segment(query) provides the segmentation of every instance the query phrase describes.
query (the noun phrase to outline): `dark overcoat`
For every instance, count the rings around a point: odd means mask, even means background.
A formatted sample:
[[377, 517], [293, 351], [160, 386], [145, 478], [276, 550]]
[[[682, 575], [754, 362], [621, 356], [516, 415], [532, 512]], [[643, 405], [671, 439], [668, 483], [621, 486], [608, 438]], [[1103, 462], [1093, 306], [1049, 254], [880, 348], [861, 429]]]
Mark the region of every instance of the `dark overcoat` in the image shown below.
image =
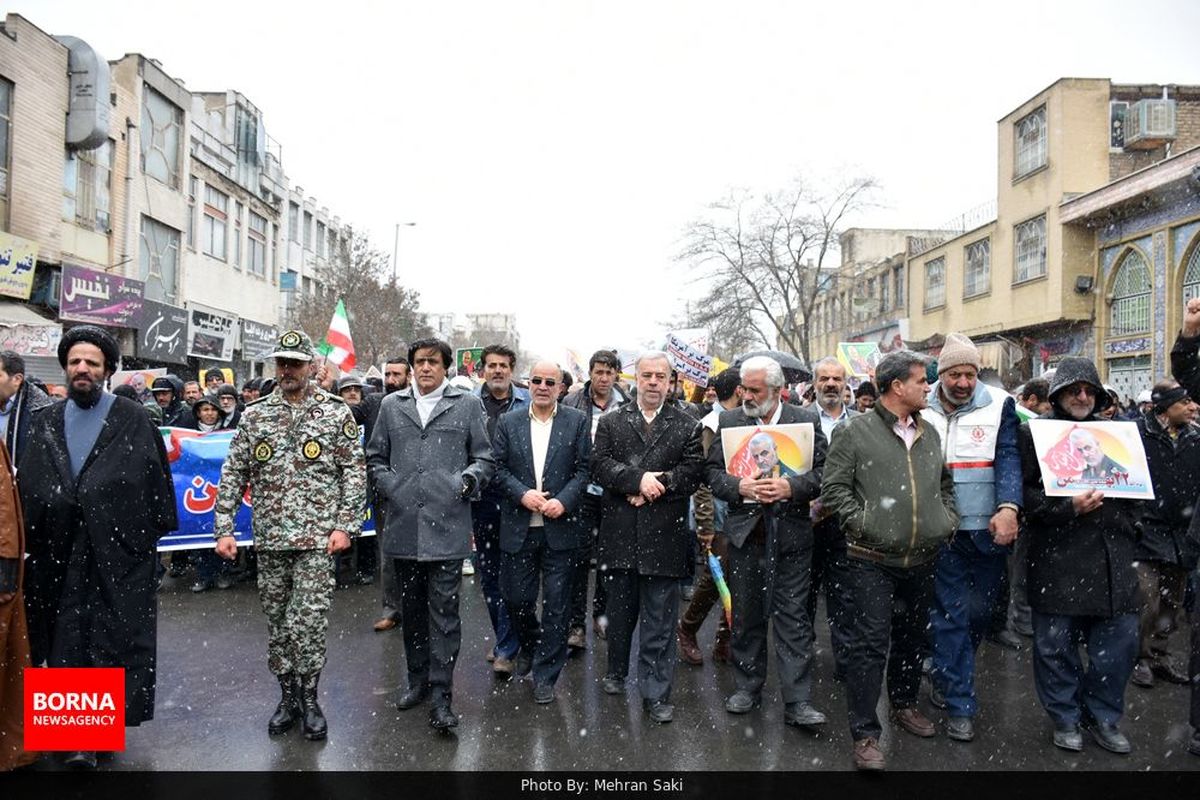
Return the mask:
[[[601, 521], [596, 562], [604, 569], [636, 570], [641, 575], [680, 577], [687, 575], [693, 558], [694, 536], [687, 523], [690, 496], [699, 485], [703, 468], [703, 456], [699, 422], [672, 404], [664, 404], [647, 433], [643, 416], [637, 403], [632, 402], [601, 418], [596, 432], [591, 461], [591, 480], [603, 488]], [[655, 501], [636, 508], [628, 502], [628, 496], [639, 494], [641, 478], [645, 472], [659, 472], [667, 493]]]
[[168, 458], [162, 436], [139, 403], [116, 396], [94, 446], [77, 479], [72, 477], [64, 430], [65, 403], [58, 403], [36, 414], [18, 477], [27, 530], [26, 597], [34, 664], [48, 659], [50, 666], [124, 667], [126, 671], [126, 725], [135, 725], [154, 716], [157, 602], [155, 572], [157, 539], [178, 527], [176, 505]]

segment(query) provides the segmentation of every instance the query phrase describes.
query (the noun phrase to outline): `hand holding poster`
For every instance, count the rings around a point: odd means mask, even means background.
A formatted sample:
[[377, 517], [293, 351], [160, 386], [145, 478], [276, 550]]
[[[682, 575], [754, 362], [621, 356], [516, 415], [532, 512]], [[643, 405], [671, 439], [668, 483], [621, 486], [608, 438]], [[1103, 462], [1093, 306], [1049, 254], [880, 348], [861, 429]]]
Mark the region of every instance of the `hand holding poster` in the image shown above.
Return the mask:
[[811, 470], [813, 461], [814, 429], [811, 423], [735, 427], [722, 429], [721, 433], [726, 471], [735, 477], [755, 480], [774, 477], [796, 477]]
[[1068, 497], [1083, 494], [1091, 490], [1102, 492], [1105, 496], [1135, 499], [1154, 499], [1154, 492], [1142, 443], [1135, 422], [1085, 421], [1034, 419], [1029, 422], [1040, 467], [1044, 490], [1047, 496]]

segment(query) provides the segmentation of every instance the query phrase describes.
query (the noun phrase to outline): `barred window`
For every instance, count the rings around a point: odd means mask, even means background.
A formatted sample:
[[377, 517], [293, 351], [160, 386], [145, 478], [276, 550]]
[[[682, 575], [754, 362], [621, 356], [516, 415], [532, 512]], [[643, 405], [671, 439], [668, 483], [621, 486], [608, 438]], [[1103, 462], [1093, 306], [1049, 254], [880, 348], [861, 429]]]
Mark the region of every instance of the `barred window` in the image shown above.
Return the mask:
[[1200, 297], [1200, 246], [1194, 248], [1189, 258], [1185, 272], [1183, 282], [1183, 298], [1185, 305], [1188, 300], [1196, 297]]
[[925, 263], [925, 296], [924, 307], [927, 309], [939, 307], [945, 305], [945, 260], [943, 256]]
[[964, 250], [965, 269], [964, 274], [964, 298], [968, 298], [983, 294], [990, 290], [990, 239], [984, 239], [966, 246]]
[[1046, 275], [1046, 217], [1043, 215], [1014, 226], [1015, 282], [1022, 282]]
[[109, 231], [111, 222], [110, 209], [113, 142], [109, 140], [93, 150], [67, 151], [64, 172], [64, 184], [63, 219], [83, 227], [105, 233]]
[[1122, 260], [1113, 284], [1110, 326], [1109, 336], [1120, 336], [1146, 333], [1150, 331], [1151, 291], [1150, 269], [1144, 257], [1139, 251], [1130, 248]]
[[1047, 161], [1046, 131], [1046, 108], [1043, 106], [1015, 123], [1014, 129], [1015, 139], [1015, 177], [1020, 177], [1045, 165]]

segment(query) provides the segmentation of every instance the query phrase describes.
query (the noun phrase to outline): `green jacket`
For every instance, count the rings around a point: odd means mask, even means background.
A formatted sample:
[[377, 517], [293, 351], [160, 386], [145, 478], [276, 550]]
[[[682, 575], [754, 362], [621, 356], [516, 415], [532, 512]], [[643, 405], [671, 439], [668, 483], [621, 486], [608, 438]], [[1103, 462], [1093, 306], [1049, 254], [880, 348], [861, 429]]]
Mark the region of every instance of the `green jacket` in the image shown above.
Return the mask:
[[910, 451], [893, 429], [898, 418], [877, 402], [872, 413], [865, 413], [836, 427], [825, 461], [821, 498], [823, 505], [838, 514], [852, 556], [896, 567], [911, 567], [930, 561], [958, 526], [952, 474], [945, 463], [938, 433], [916, 413], [918, 434]]

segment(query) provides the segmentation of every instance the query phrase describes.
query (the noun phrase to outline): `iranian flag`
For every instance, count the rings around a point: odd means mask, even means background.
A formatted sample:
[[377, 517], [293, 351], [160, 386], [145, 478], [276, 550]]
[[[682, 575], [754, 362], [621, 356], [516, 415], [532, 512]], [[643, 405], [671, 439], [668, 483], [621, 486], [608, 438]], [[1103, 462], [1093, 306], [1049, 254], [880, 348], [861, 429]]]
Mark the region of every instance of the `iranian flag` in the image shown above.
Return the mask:
[[351, 371], [356, 365], [355, 351], [350, 332], [348, 320], [343, 300], [339, 299], [323, 342], [317, 348], [326, 356], [328, 360], [339, 368], [343, 373]]

